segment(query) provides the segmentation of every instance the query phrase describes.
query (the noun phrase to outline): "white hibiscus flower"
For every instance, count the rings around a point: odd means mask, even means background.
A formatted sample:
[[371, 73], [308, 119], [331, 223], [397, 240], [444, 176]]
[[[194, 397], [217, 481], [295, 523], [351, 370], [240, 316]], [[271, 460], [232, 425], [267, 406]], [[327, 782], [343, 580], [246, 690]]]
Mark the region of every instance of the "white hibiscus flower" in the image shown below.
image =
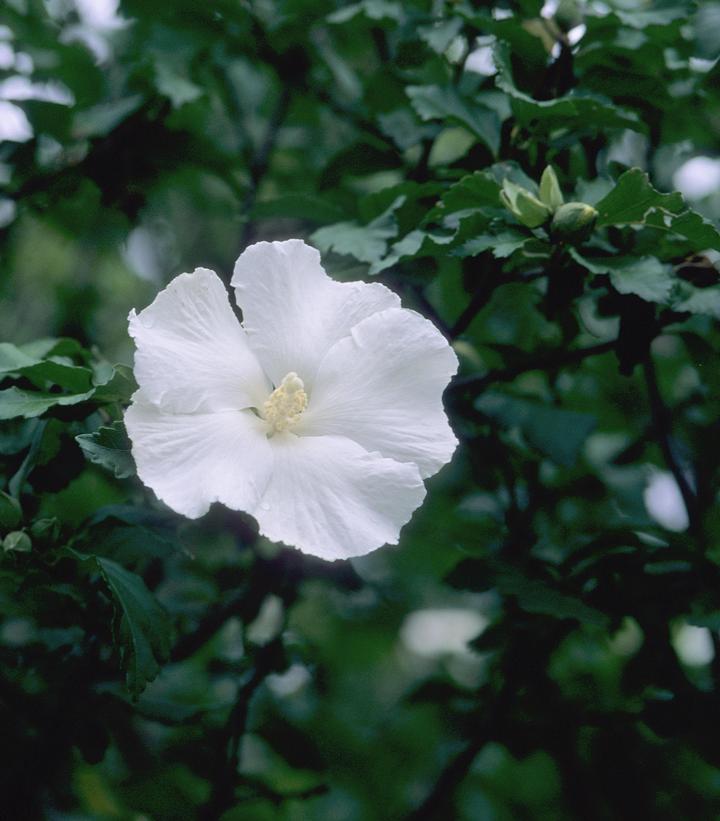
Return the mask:
[[212, 271], [202, 268], [175, 278], [145, 310], [129, 313], [130, 333], [136, 343], [135, 372], [139, 388], [124, 416], [139, 476], [170, 508], [192, 519], [203, 515], [214, 501], [256, 517], [261, 534], [327, 560], [361, 556], [387, 543], [397, 543], [399, 532], [425, 497], [423, 481], [448, 462], [457, 444], [442, 407], [442, 392], [458, 366], [456, 355], [436, 328], [419, 314], [401, 307], [397, 296], [381, 284], [339, 283], [325, 275], [318, 252], [298, 239], [252, 245], [237, 260], [232, 281], [243, 316], [242, 325], [233, 313], [224, 284]]

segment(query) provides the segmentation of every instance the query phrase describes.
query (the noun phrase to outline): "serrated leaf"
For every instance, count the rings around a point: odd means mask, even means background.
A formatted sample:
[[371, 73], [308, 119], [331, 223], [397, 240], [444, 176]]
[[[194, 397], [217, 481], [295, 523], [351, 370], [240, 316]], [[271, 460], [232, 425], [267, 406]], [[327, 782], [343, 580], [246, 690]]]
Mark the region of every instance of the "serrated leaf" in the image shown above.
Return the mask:
[[141, 577], [107, 558], [94, 557], [95, 562], [114, 599], [116, 610], [114, 638], [120, 654], [121, 663], [126, 675], [126, 685], [131, 694], [136, 697], [141, 693], [147, 683], [155, 678], [160, 671], [160, 667], [169, 657], [171, 642], [171, 627], [168, 615], [148, 589]]
[[537, 401], [499, 393], [485, 393], [475, 401], [476, 408], [499, 423], [504, 427], [520, 429], [528, 443], [561, 465], [570, 466], [576, 462], [584, 442], [597, 425], [597, 420], [594, 415], [565, 409]]
[[572, 248], [569, 252], [578, 262], [594, 274], [609, 275], [613, 285], [620, 293], [636, 295], [648, 301], [664, 304], [669, 304], [672, 292], [677, 280], [670, 265], [664, 264], [654, 257], [613, 257], [588, 259]]
[[598, 95], [589, 93], [572, 93], [550, 100], [536, 100], [516, 87], [512, 74], [509, 47], [504, 43], [499, 43], [494, 50], [494, 59], [498, 72], [496, 76], [496, 85], [510, 96], [513, 111], [518, 119], [528, 123], [533, 121], [544, 122], [553, 127], [571, 126], [599, 131], [612, 127], [629, 129], [642, 132], [647, 130], [646, 126], [634, 112], [617, 106], [607, 99]]
[[408, 86], [406, 90], [414, 110], [423, 121], [439, 120], [459, 124], [467, 128], [487, 146], [493, 154], [497, 154], [500, 138], [500, 121], [495, 111], [464, 99], [454, 87], [429, 86]]
[[671, 265], [661, 262], [653, 257], [628, 257], [588, 258], [582, 256], [574, 248], [569, 252], [582, 265], [594, 274], [608, 274], [613, 285], [620, 293], [636, 295], [647, 301], [671, 308], [676, 311], [707, 315], [720, 318], [720, 286], [697, 287], [679, 277]]
[[88, 460], [105, 468], [110, 471], [118, 478], [127, 478], [134, 475], [136, 471], [134, 462], [131, 452], [131, 443], [127, 435], [124, 424], [120, 421], [115, 421], [111, 425], [102, 427], [92, 434], [82, 434], [75, 437], [83, 452]]
[[635, 223], [643, 223], [650, 210], [658, 210], [673, 214], [677, 214], [685, 209], [682, 197], [678, 192], [668, 194], [657, 191], [650, 183], [648, 175], [640, 169], [634, 168], [621, 175], [615, 186], [596, 206], [598, 213], [597, 227]]
[[[688, 240], [690, 251], [697, 252], [711, 249], [720, 251], [720, 232], [710, 221], [691, 209], [671, 218], [669, 222], [669, 229]], [[652, 216], [645, 222], [650, 225], [656, 224]]]
[[18, 418], [31, 418], [39, 416], [54, 406], [67, 406], [77, 404], [90, 398], [94, 394], [92, 390], [77, 394], [51, 394], [26, 390], [14, 386], [0, 391], [0, 420], [6, 420]]
[[453, 256], [466, 257], [475, 256], [488, 250], [492, 250], [493, 256], [500, 259], [509, 257], [517, 250], [523, 247], [530, 237], [517, 231], [507, 230], [495, 235], [491, 234], [485, 234], [471, 239], [464, 243], [452, 252]]
[[92, 372], [87, 368], [72, 363], [34, 357], [18, 347], [9, 343], [0, 343], [0, 375], [14, 374], [26, 377], [35, 383], [42, 386], [46, 381], [71, 391], [76, 392], [88, 391], [91, 387]]
[[396, 199], [385, 212], [366, 225], [355, 222], [343, 222], [321, 228], [311, 236], [310, 241], [324, 252], [330, 251], [351, 256], [362, 262], [373, 264], [377, 263], [385, 256], [389, 240], [397, 234], [397, 222], [393, 213], [405, 202], [405, 196]]

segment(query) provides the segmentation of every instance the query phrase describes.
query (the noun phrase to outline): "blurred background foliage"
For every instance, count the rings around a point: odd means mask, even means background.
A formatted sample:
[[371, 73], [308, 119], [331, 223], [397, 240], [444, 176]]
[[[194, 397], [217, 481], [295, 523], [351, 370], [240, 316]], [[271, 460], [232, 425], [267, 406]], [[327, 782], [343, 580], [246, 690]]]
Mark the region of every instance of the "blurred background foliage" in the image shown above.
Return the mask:
[[[541, 2], [242, 0], [5, 0], [0, 11], [0, 538], [0, 816], [9, 819], [339, 819], [706, 819], [720, 815], [720, 568], [718, 490], [720, 258], [720, 4], [716, 2], [613, 0]], [[252, 240], [298, 237], [314, 242], [337, 279], [380, 278], [454, 341], [462, 369], [445, 402], [462, 445], [395, 547], [346, 563], [327, 564], [258, 538], [253, 520], [220, 508], [194, 523], [170, 514], [138, 483], [120, 420], [133, 380], [126, 320], [176, 274], [203, 264], [227, 277], [239, 252]], [[500, 186], [509, 179], [533, 195], [546, 165], [555, 167], [565, 199], [589, 203], [599, 212], [593, 233], [530, 228], [501, 204]]]

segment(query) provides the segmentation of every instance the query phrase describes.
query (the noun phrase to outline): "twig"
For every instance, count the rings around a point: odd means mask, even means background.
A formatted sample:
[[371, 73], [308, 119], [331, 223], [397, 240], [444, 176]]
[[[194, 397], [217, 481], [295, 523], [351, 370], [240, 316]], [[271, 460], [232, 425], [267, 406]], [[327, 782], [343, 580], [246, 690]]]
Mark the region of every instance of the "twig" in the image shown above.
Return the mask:
[[484, 736], [474, 739], [466, 745], [457, 756], [453, 758], [439, 776], [432, 790], [422, 804], [415, 810], [407, 816], [406, 821], [436, 821], [441, 818], [448, 818], [452, 816], [443, 813], [444, 809], [451, 800], [456, 790], [465, 778], [478, 754], [490, 739]]
[[240, 208], [241, 213], [245, 219], [240, 239], [240, 247], [244, 248], [253, 240], [254, 224], [251, 218], [251, 213], [254, 208], [261, 182], [268, 170], [273, 151], [283, 122], [290, 107], [291, 97], [290, 89], [283, 84], [276, 106], [268, 122], [267, 130], [251, 164], [249, 169], [250, 183]]
[[179, 640], [173, 649], [171, 659], [173, 663], [181, 662], [190, 657], [212, 638], [228, 619], [235, 615], [247, 592], [245, 587], [233, 591], [227, 598], [215, 608], [209, 610], [206, 615], [192, 632], [185, 635]]
[[687, 511], [691, 531], [701, 547], [703, 541], [702, 524], [697, 497], [673, 451], [671, 431], [672, 424], [671, 415], [661, 396], [655, 366], [650, 353], [643, 362], [643, 370], [645, 378], [654, 430], [664, 459], [675, 479], [680, 491]]
[[453, 340], [466, 331], [477, 314], [485, 307], [490, 300], [495, 290], [497, 283], [488, 279], [474, 294], [467, 306], [463, 311], [450, 330], [450, 335]]
[[571, 350], [562, 349], [549, 351], [503, 369], [492, 370], [482, 376], [474, 376], [458, 379], [451, 385], [450, 390], [455, 393], [466, 392], [474, 394], [480, 393], [493, 383], [511, 381], [523, 373], [534, 370], [551, 370], [560, 368], [580, 362], [589, 357], [602, 354], [613, 350], [616, 344], [614, 339], [588, 347]]
[[250, 704], [253, 696], [268, 675], [278, 669], [278, 652], [282, 646], [280, 638], [258, 649], [253, 665], [244, 683], [239, 687], [235, 702], [229, 714], [224, 730], [224, 741], [219, 751], [219, 765], [216, 778], [210, 798], [200, 814], [201, 821], [218, 821], [222, 816], [234, 803], [240, 753], [240, 743], [246, 730]]

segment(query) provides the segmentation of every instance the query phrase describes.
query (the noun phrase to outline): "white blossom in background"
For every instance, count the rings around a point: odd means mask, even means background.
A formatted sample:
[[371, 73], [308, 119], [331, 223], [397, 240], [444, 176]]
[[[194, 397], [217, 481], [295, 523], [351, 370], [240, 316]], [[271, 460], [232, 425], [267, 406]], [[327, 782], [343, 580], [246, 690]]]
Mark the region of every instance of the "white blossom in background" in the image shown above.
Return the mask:
[[705, 156], [697, 156], [688, 160], [679, 167], [673, 175], [673, 186], [689, 200], [698, 200], [720, 190], [720, 160]]
[[[115, 33], [129, 25], [130, 21], [120, 16], [120, 0], [74, 0], [73, 5], [79, 19], [78, 23], [64, 26], [60, 36], [61, 43], [81, 42], [94, 56], [97, 64], [107, 63], [112, 55], [112, 39]], [[59, 3], [55, 16], [61, 19], [67, 14], [67, 3]]]
[[494, 60], [493, 53], [494, 45], [496, 41], [496, 37], [477, 37], [475, 43], [475, 47], [468, 55], [465, 61], [464, 70], [468, 72], [475, 73], [485, 76], [494, 76], [497, 72], [497, 68]]
[[32, 127], [23, 109], [16, 105], [8, 101], [0, 99], [0, 141], [25, 142], [32, 139], [33, 133]]
[[408, 650], [419, 656], [433, 658], [456, 654], [464, 654], [470, 652], [467, 644], [481, 634], [488, 625], [488, 619], [475, 610], [467, 608], [431, 608], [414, 611], [406, 617], [400, 631], [401, 640]]
[[644, 503], [649, 515], [663, 527], [668, 530], [679, 532], [688, 529], [689, 521], [687, 510], [681, 492], [675, 479], [670, 472], [655, 471], [650, 477], [643, 494]]
[[129, 314], [130, 332], [136, 343], [135, 374], [139, 388], [124, 416], [139, 476], [171, 509], [191, 518], [200, 517], [216, 501], [256, 517], [261, 534], [327, 560], [363, 555], [387, 543], [397, 543], [400, 530], [425, 497], [424, 481], [450, 460], [457, 443], [442, 406], [442, 392], [457, 369], [457, 358], [445, 339], [427, 319], [400, 306], [399, 297], [379, 283], [340, 283], [329, 278], [321, 266], [319, 253], [299, 239], [251, 245], [237, 260], [232, 281], [243, 316], [242, 325], [235, 316], [220, 278], [203, 267], [175, 278], [144, 311]]
[[698, 667], [706, 665], [713, 661], [715, 653], [711, 632], [708, 628], [687, 624], [682, 624], [677, 629], [672, 639], [672, 643], [676, 653], [681, 662], [687, 666]]

